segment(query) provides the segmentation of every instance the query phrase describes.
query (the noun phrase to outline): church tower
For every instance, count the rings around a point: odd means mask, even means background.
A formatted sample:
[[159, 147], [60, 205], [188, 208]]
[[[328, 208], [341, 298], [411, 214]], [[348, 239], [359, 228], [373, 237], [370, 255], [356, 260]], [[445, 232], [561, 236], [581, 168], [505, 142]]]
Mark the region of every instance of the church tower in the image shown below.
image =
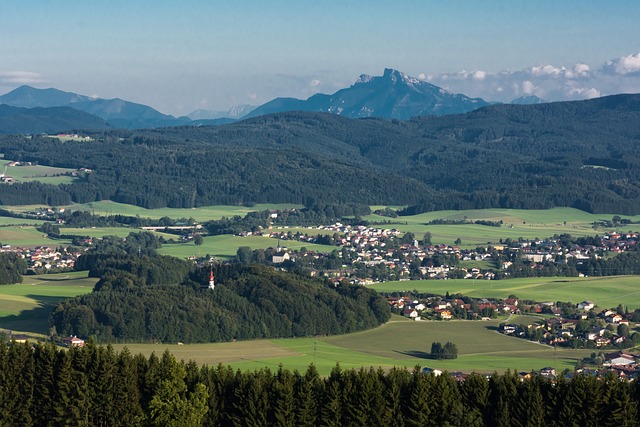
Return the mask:
[[215, 281], [214, 274], [211, 268], [210, 267], [210, 272], [208, 288], [212, 290], [215, 288]]

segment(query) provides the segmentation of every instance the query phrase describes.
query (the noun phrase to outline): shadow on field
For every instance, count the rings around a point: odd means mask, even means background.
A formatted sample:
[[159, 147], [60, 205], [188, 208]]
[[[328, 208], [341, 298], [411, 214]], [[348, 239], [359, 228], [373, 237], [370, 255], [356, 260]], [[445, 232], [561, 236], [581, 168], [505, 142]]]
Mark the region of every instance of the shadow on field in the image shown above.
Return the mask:
[[485, 326], [486, 329], [492, 331], [499, 331], [499, 327], [497, 326]]
[[84, 280], [86, 281], [88, 279], [85, 277], [79, 277], [71, 278], [65, 277], [55, 278], [43, 277], [39, 277], [38, 279], [39, 281], [48, 282], [70, 282]]
[[18, 315], [13, 315], [5, 316], [0, 319], [0, 328], [8, 330], [19, 331], [29, 333], [47, 334], [49, 326], [48, 321], [49, 315], [53, 309], [53, 305], [44, 305], [28, 310], [24, 310]]
[[24, 310], [17, 315], [10, 315], [0, 318], [0, 328], [19, 331], [29, 333], [47, 334], [49, 329], [49, 316], [56, 304], [65, 298], [51, 296], [27, 294], [26, 297], [37, 301], [38, 306], [28, 310]]
[[402, 354], [413, 357], [425, 359], [431, 359], [431, 354], [423, 351], [411, 350], [409, 351], [393, 351], [400, 354]]

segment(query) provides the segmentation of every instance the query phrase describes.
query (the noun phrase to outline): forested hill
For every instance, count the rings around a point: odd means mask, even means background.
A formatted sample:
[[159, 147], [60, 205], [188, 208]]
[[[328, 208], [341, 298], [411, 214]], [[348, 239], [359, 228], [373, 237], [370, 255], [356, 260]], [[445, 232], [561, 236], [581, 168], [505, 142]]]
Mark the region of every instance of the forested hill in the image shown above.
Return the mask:
[[640, 95], [619, 95], [591, 100], [530, 105], [498, 105], [485, 107], [463, 115], [415, 118], [411, 120], [351, 119], [329, 114], [294, 112], [264, 116], [220, 127], [183, 127], [138, 131], [112, 131], [97, 135], [94, 143], [59, 142], [37, 138], [1, 137], [0, 148], [7, 159], [20, 159], [58, 166], [92, 168], [95, 172], [73, 184], [58, 188], [14, 185], [0, 187], [0, 203], [9, 204], [80, 202], [107, 199], [148, 207], [186, 207], [215, 204], [286, 203], [351, 203], [412, 205], [408, 213], [426, 210], [503, 207], [514, 208], [549, 208], [555, 206], [571, 206], [593, 212], [640, 213]]
[[130, 257], [126, 260], [121, 258], [106, 260], [107, 266], [93, 293], [61, 302], [52, 313], [51, 320], [59, 335], [93, 336], [102, 341], [216, 342], [243, 339], [291, 337], [348, 333], [375, 327], [389, 320], [390, 312], [386, 300], [373, 290], [355, 285], [340, 285], [336, 288], [320, 280], [307, 278], [290, 273], [278, 272], [263, 266], [221, 265], [214, 269], [217, 282], [215, 290], [201, 289], [208, 282], [209, 270], [194, 271], [181, 282], [153, 281], [164, 274], [163, 266], [175, 272], [180, 270], [181, 260], [174, 259], [170, 268], [167, 259], [143, 257], [139, 259]]

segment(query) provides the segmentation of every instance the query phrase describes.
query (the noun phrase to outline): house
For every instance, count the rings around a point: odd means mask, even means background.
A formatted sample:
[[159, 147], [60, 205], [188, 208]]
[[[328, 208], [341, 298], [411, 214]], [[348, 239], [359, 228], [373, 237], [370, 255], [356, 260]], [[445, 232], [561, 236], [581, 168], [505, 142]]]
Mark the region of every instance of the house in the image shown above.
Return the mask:
[[631, 365], [636, 363], [634, 356], [627, 353], [619, 352], [610, 353], [605, 355], [605, 360], [604, 365], [611, 366], [620, 366]]
[[273, 255], [272, 259], [272, 263], [276, 264], [285, 262], [286, 261], [290, 260], [290, 256], [288, 252], [283, 252], [285, 253], [280, 253]]
[[594, 308], [595, 306], [596, 305], [592, 302], [590, 301], [583, 301], [577, 305], [577, 307], [578, 309], [588, 311]]
[[452, 313], [450, 311], [446, 310], [443, 310], [439, 312], [439, 317], [443, 320], [451, 320], [453, 317]]
[[402, 313], [404, 317], [407, 317], [416, 320], [420, 319], [419, 318], [418, 312], [414, 309], [410, 308], [406, 308]]
[[85, 342], [83, 339], [79, 338], [76, 336], [70, 336], [63, 339], [63, 342], [66, 346], [71, 347], [83, 347]]

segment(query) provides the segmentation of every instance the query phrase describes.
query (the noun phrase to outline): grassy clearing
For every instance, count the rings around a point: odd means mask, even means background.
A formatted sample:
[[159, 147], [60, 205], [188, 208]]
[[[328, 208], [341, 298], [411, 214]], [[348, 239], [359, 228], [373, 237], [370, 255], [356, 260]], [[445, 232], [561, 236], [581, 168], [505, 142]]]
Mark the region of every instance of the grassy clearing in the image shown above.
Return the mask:
[[[176, 345], [142, 344], [126, 345], [134, 353], [142, 353], [148, 356], [153, 352], [160, 354], [167, 348], [180, 359], [193, 360], [200, 364], [215, 365], [219, 363], [228, 364], [237, 369], [253, 370], [265, 367], [275, 370], [281, 363], [285, 368], [303, 371], [313, 362], [322, 375], [327, 375], [338, 362], [345, 369], [374, 366], [388, 369], [395, 366], [411, 368], [417, 365], [434, 367], [440, 369], [484, 372], [503, 371], [507, 369], [528, 371], [551, 365], [560, 370], [574, 367], [577, 360], [589, 354], [589, 350], [579, 351], [557, 349], [500, 334], [496, 331], [499, 321], [483, 322], [476, 321], [432, 322], [413, 322], [395, 316], [393, 321], [373, 330], [333, 337], [304, 338], [180, 346]], [[459, 348], [459, 359], [448, 361], [436, 361], [428, 358], [432, 341], [453, 341]], [[125, 345], [116, 345], [117, 350]]]
[[65, 175], [63, 174], [75, 171], [75, 169], [59, 168], [47, 166], [15, 166], [9, 167], [7, 166], [11, 161], [0, 159], [0, 171], [3, 171], [5, 175], [13, 177], [16, 181], [21, 182], [38, 181], [54, 185], [63, 183], [66, 184], [74, 182], [74, 177]]
[[91, 292], [98, 279], [87, 277], [87, 272], [72, 272], [66, 273], [30, 276], [24, 276], [23, 283], [19, 284], [0, 286], [0, 328], [10, 330], [41, 334], [46, 334], [48, 330], [48, 317], [55, 304], [64, 299]]
[[[206, 254], [223, 259], [235, 256], [239, 247], [243, 246], [247, 246], [253, 249], [266, 249], [270, 247], [277, 247], [279, 241], [273, 238], [258, 236], [249, 236], [245, 237], [228, 235], [221, 235], [204, 237], [202, 245], [197, 246], [192, 242], [181, 244], [163, 245], [158, 252], [161, 254], [174, 256], [180, 258], [186, 258], [193, 255], [198, 256], [203, 256]], [[295, 241], [281, 241], [281, 246], [285, 246], [293, 250], [298, 250], [304, 247], [311, 251], [324, 252], [330, 252], [338, 247], [333, 246], [312, 244]]]
[[[238, 206], [213, 206], [178, 209], [170, 208], [150, 209], [103, 200], [89, 203], [64, 206], [65, 208], [75, 210], [86, 210], [98, 215], [112, 215], [119, 214], [123, 215], [157, 219], [164, 217], [168, 217], [173, 219], [188, 218], [193, 218], [197, 221], [202, 222], [210, 220], [223, 218], [223, 216], [230, 217], [237, 215], [244, 216], [249, 212], [273, 209], [280, 209], [301, 208], [301, 205], [279, 204], [258, 204], [252, 207]], [[41, 206], [7, 206], [3, 208], [13, 211], [20, 212], [28, 211]]]
[[631, 309], [640, 308], [640, 276], [612, 276], [610, 277], [571, 278], [532, 278], [501, 280], [430, 280], [391, 282], [372, 285], [374, 289], [383, 292], [397, 292], [417, 290], [419, 292], [439, 294], [458, 293], [474, 297], [488, 297], [505, 298], [514, 293], [518, 298], [539, 301], [563, 301], [577, 303], [583, 300], [590, 300], [600, 307], [615, 307], [621, 303]]
[[48, 237], [33, 226], [28, 226], [16, 225], [14, 226], [6, 226], [0, 227], [0, 241], [3, 244], [8, 244], [14, 247], [36, 246], [40, 245], [45, 246], [69, 245], [71, 242], [68, 240], [54, 240]]

